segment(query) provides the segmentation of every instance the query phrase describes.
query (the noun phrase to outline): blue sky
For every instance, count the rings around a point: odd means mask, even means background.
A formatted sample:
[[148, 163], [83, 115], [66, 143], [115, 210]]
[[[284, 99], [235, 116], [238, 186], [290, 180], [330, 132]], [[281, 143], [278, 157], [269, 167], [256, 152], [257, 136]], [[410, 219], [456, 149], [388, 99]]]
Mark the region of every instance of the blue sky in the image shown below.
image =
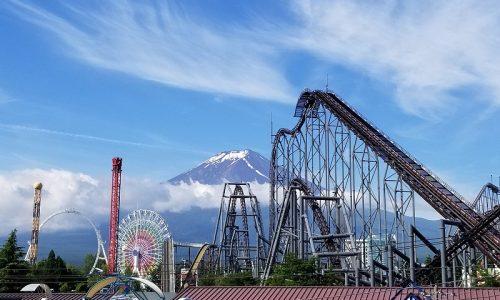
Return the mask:
[[[129, 196], [160, 199], [166, 191], [154, 185], [193, 167], [215, 153], [226, 150], [250, 148], [269, 157], [271, 150], [271, 118], [275, 129], [294, 126], [293, 110], [297, 97], [304, 88], [324, 89], [328, 73], [329, 87], [456, 189], [471, 200], [492, 174], [496, 182], [500, 173], [500, 57], [500, 4], [495, 1], [420, 1], [416, 2], [382, 1], [374, 3], [361, 1], [244, 1], [185, 1], [50, 1], [1, 1], [0, 9], [0, 201], [30, 199], [24, 206], [30, 211], [31, 183], [37, 179], [47, 182], [48, 212], [81, 201], [82, 208], [90, 198], [105, 198], [100, 216], [107, 216], [108, 183], [112, 156], [124, 157], [124, 175], [129, 183]], [[30, 215], [17, 218], [14, 204], [3, 203], [5, 225], [24, 227]], [[139, 200], [125, 195], [133, 207]], [[173, 207], [160, 205], [165, 211]]]

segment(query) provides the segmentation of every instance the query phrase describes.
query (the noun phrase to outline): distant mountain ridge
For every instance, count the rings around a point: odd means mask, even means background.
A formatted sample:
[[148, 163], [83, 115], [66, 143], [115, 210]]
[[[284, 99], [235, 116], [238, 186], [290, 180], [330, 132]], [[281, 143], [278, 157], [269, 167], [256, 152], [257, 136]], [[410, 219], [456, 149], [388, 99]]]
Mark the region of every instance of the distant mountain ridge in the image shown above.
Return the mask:
[[[161, 214], [165, 219], [175, 241], [184, 242], [207, 243], [212, 243], [217, 220], [218, 208], [202, 208], [194, 207], [189, 210], [180, 212], [163, 212]], [[51, 249], [55, 250], [56, 254], [61, 256], [65, 261], [77, 266], [82, 264], [86, 254], [96, 254], [96, 245], [97, 243], [94, 231], [91, 228], [66, 231], [55, 232], [42, 232], [40, 236], [39, 247], [39, 260], [45, 259]], [[440, 227], [440, 220], [429, 220], [417, 217], [416, 219], [417, 227], [422, 234], [431, 241], [435, 241], [435, 247], [439, 246], [439, 241], [440, 233], [435, 229]], [[27, 241], [30, 240], [31, 232], [20, 232], [17, 237], [19, 246], [24, 247], [23, 251], [27, 250]], [[261, 212], [266, 236], [269, 222], [268, 206], [264, 205]], [[417, 255], [420, 260], [424, 260], [427, 255], [433, 255], [424, 247], [419, 247]], [[107, 224], [103, 223], [98, 226], [104, 239], [107, 240], [107, 233], [108, 229]], [[411, 225], [413, 218], [405, 215], [405, 222]], [[190, 258], [184, 254], [178, 254], [177, 260]], [[394, 219], [394, 212], [387, 211], [387, 215], [389, 219]], [[0, 236], [0, 243], [3, 244], [7, 236]], [[388, 228], [392, 227], [392, 224], [388, 224]], [[357, 231], [362, 230], [359, 226]], [[358, 227], [362, 222], [358, 222]], [[107, 243], [105, 246], [107, 252]]]
[[[197, 182], [204, 184], [220, 184], [224, 182], [257, 182], [261, 184], [269, 182], [269, 175], [270, 161], [258, 153], [248, 149], [221, 152], [209, 158], [196, 167], [167, 181], [174, 184]], [[164, 211], [160, 214], [165, 218], [174, 239], [181, 242], [212, 243], [217, 220], [218, 208], [202, 208], [194, 206], [188, 210], [177, 212]], [[39, 248], [39, 258], [44, 259], [52, 248], [66, 261], [76, 265], [81, 265], [86, 254], [95, 254], [97, 241], [94, 232], [91, 228], [66, 231], [60, 231], [56, 233], [48, 232], [41, 232]], [[438, 241], [439, 233], [435, 228], [439, 228], [440, 221], [423, 219], [416, 217], [417, 227], [429, 240]], [[265, 232], [269, 226], [269, 213], [266, 199], [259, 199], [262, 205], [261, 214]], [[26, 248], [26, 241], [30, 240], [31, 232], [20, 232], [18, 236], [18, 245]], [[98, 225], [105, 240], [108, 240], [108, 224], [104, 223]], [[419, 249], [417, 255], [421, 260], [431, 253], [425, 249]], [[388, 220], [395, 220], [394, 212], [386, 212]], [[405, 223], [409, 225], [413, 221], [412, 217], [404, 216]], [[190, 259], [191, 257], [184, 254], [179, 254], [176, 259]], [[358, 227], [356, 231], [358, 232], [363, 228], [359, 228], [362, 220], [356, 222]], [[386, 227], [391, 229], [393, 225], [389, 222]], [[4, 241], [6, 237], [0, 237], [0, 242]], [[379, 227], [375, 226], [374, 231], [379, 231]]]
[[190, 170], [168, 180], [169, 183], [175, 184], [197, 182], [210, 185], [220, 184], [226, 182], [256, 182], [260, 184], [269, 183], [269, 173], [270, 161], [260, 154], [247, 148], [246, 150], [241, 150], [225, 151], [217, 154], [211, 157], [196, 167]]

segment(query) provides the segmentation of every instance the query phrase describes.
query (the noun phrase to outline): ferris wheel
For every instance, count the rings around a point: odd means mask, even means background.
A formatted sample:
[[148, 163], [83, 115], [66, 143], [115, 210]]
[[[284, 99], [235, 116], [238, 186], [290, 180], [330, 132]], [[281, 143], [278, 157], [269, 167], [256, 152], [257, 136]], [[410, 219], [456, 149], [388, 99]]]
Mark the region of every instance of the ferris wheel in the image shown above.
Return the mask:
[[125, 273], [126, 268], [130, 268], [133, 274], [137, 274], [141, 277], [144, 277], [150, 273], [152, 269], [160, 263], [162, 259], [162, 249], [164, 241], [171, 237], [167, 225], [164, 218], [154, 211], [141, 209], [133, 211], [122, 220], [119, 225], [118, 248], [118, 263], [121, 273]]

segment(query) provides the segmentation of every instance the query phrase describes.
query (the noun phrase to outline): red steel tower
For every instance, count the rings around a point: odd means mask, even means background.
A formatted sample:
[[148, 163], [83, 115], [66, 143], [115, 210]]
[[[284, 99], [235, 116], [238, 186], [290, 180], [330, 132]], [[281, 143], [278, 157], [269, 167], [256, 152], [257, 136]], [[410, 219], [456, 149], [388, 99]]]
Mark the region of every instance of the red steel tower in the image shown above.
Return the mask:
[[118, 230], [119, 217], [120, 195], [122, 158], [114, 157], [112, 160], [112, 175], [111, 198], [111, 208], [110, 212], [109, 233], [108, 263], [108, 274], [117, 273]]

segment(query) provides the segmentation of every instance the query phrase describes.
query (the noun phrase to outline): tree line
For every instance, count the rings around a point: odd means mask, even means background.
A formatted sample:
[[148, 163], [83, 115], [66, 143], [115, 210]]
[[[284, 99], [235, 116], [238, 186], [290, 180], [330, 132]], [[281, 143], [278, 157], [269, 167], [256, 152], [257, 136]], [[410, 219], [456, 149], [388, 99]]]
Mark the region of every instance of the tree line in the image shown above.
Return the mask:
[[[315, 257], [305, 261], [292, 254], [286, 254], [283, 263], [275, 266], [270, 278], [264, 283], [269, 286], [332, 286], [343, 285], [344, 279], [333, 273], [319, 273]], [[245, 286], [260, 285], [260, 280], [252, 276], [252, 272], [242, 272], [233, 274], [215, 274], [207, 273], [200, 276], [198, 284], [202, 286]]]
[[[34, 265], [30, 264], [23, 259], [25, 254], [22, 247], [19, 247], [17, 241], [17, 231], [13, 230], [8, 236], [0, 250], [0, 292], [18, 292], [26, 285], [32, 283], [45, 283], [56, 292], [85, 292], [93, 285], [103, 277], [99, 275], [87, 276], [94, 263], [96, 257], [90, 253], [85, 257], [83, 265], [79, 267], [73, 266], [68, 264], [52, 250], [48, 254], [47, 258], [41, 260]], [[99, 261], [100, 265], [98, 267], [106, 271], [106, 266], [104, 262]]]
[[[45, 283], [56, 292], [85, 292], [106, 274], [106, 264], [102, 261], [98, 261], [98, 268], [104, 270], [103, 274], [88, 275], [95, 261], [95, 256], [91, 254], [86, 255], [82, 266], [76, 267], [68, 264], [51, 249], [47, 257], [33, 265], [23, 260], [24, 254], [23, 249], [17, 245], [17, 231], [13, 229], [0, 250], [0, 293], [11, 292], [19, 292], [21, 288], [30, 283]], [[282, 286], [343, 285], [344, 280], [333, 273], [318, 273], [316, 259], [302, 260], [293, 255], [287, 254], [283, 263], [274, 267], [273, 272], [266, 285]], [[198, 284], [202, 286], [238, 286], [259, 285], [260, 281], [249, 272], [245, 272], [233, 274], [217, 274], [206, 272], [199, 277]], [[477, 263], [473, 276], [473, 286], [500, 286], [500, 275], [483, 268]], [[160, 273], [157, 265], [149, 278], [158, 285], [160, 281]], [[124, 275], [131, 275], [132, 271], [127, 269]]]

